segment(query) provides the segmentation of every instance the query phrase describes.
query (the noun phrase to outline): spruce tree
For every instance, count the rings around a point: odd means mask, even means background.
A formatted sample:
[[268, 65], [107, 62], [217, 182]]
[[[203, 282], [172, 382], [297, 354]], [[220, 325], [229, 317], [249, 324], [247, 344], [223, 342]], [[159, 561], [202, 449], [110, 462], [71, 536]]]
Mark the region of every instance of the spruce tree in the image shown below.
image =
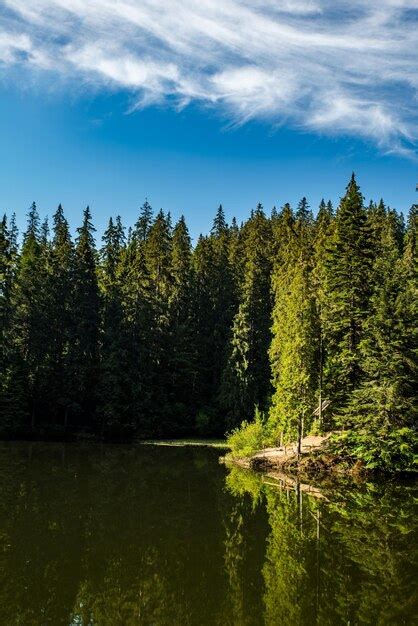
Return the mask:
[[195, 292], [195, 284], [192, 266], [192, 252], [190, 235], [183, 215], [174, 227], [172, 241], [171, 274], [173, 283], [170, 301], [170, 345], [168, 366], [170, 375], [169, 401], [173, 408], [173, 422], [171, 426], [173, 432], [192, 432], [192, 417], [197, 405], [196, 391], [197, 367], [197, 342], [196, 319], [193, 299]]
[[148, 345], [150, 357], [149, 368], [151, 378], [149, 391], [152, 397], [150, 420], [156, 433], [162, 432], [164, 421], [169, 420], [172, 407], [169, 402], [170, 374], [168, 366], [170, 347], [170, 302], [173, 290], [173, 282], [171, 270], [172, 237], [170, 219], [161, 209], [157, 215], [149, 231], [144, 247], [145, 260], [150, 279], [150, 290], [152, 310], [152, 321], [149, 328], [148, 339]]
[[0, 380], [0, 433], [12, 435], [24, 429], [28, 411], [28, 396], [26, 382], [26, 370], [23, 356], [17, 345], [17, 337], [14, 331], [14, 323], [16, 323], [14, 294], [16, 287], [16, 277], [19, 261], [17, 238], [18, 234], [13, 215], [9, 225], [5, 214], [0, 223], [0, 357], [0, 369], [2, 373]]
[[295, 216], [298, 221], [305, 225], [311, 225], [313, 222], [313, 215], [308, 203], [306, 197], [303, 197], [299, 203], [297, 207]]
[[45, 397], [44, 393], [47, 387], [47, 381], [48, 349], [50, 332], [49, 307], [47, 288], [48, 283], [46, 261], [45, 246], [41, 240], [39, 216], [35, 202], [29, 208], [27, 228], [24, 234], [22, 249], [17, 270], [16, 283], [13, 292], [13, 302], [12, 339], [16, 353], [15, 361], [17, 370], [17, 377], [26, 388], [29, 399], [28, 408], [29, 415], [27, 425], [34, 432], [43, 413], [42, 403]]
[[310, 246], [304, 232], [294, 220], [289, 206], [285, 205], [280, 216], [277, 232], [280, 236], [278, 252], [273, 270], [272, 281], [274, 298], [273, 313], [272, 340], [269, 353], [272, 373], [273, 395], [267, 425], [267, 431], [272, 443], [299, 441], [308, 429], [314, 401], [314, 393], [316, 386], [315, 372], [316, 340], [316, 320], [311, 272]]
[[[103, 246], [100, 251], [100, 279], [101, 297], [101, 331], [100, 380], [98, 388], [98, 410], [101, 436], [132, 435], [134, 428], [128, 400], [128, 390], [129, 380], [126, 370], [126, 356], [129, 346], [123, 308], [122, 288], [120, 280], [120, 270], [121, 258], [125, 244], [124, 229], [119, 215], [115, 222], [110, 218], [108, 226], [102, 238]], [[125, 366], [121, 367], [122, 362]]]
[[395, 469], [412, 463], [413, 442], [415, 437], [416, 413], [414, 382], [417, 372], [416, 289], [416, 275], [408, 262], [407, 243], [403, 259], [398, 244], [397, 221], [392, 214], [380, 215], [379, 238], [375, 245], [379, 251], [374, 266], [375, 281], [370, 300], [370, 313], [364, 325], [364, 335], [360, 345], [362, 364], [365, 374], [360, 386], [354, 390], [344, 413], [344, 425], [348, 428], [347, 439], [358, 458], [367, 463], [369, 468], [377, 467]]
[[244, 420], [252, 417], [256, 406], [262, 410], [266, 409], [270, 391], [268, 351], [271, 338], [270, 334], [271, 314], [270, 280], [271, 264], [271, 226], [265, 215], [260, 203], [252, 217], [245, 225], [242, 234], [242, 250], [244, 261], [244, 277], [241, 289], [239, 306], [233, 320], [228, 359], [224, 372], [221, 390], [221, 404], [228, 413], [228, 428], [234, 427]]
[[53, 217], [53, 230], [51, 256], [49, 284], [50, 295], [51, 343], [51, 376], [50, 383], [51, 409], [56, 423], [61, 423], [65, 431], [68, 426], [68, 419], [71, 412], [71, 403], [76, 400], [71, 397], [71, 372], [69, 359], [71, 350], [70, 346], [78, 313], [74, 305], [72, 294], [74, 275], [74, 250], [68, 224], [61, 204], [60, 203]]
[[133, 430], [140, 436], [156, 436], [153, 427], [155, 369], [153, 365], [154, 353], [155, 320], [154, 297], [151, 279], [146, 263], [143, 247], [137, 245], [131, 240], [123, 249], [121, 253], [119, 273], [119, 282], [121, 290], [124, 324], [126, 335], [127, 347], [124, 362], [125, 366], [126, 384], [124, 404], [131, 421]]
[[137, 221], [135, 224], [132, 235], [133, 239], [138, 242], [144, 242], [147, 238], [152, 224], [153, 216], [153, 212], [152, 208], [147, 199], [146, 199], [140, 210], [140, 213]]
[[100, 317], [100, 297], [98, 285], [96, 265], [96, 255], [94, 235], [95, 229], [91, 221], [91, 215], [89, 207], [84, 210], [82, 226], [77, 229], [74, 265], [73, 290], [72, 297], [75, 314], [74, 325], [70, 339], [70, 373], [72, 384], [71, 396], [72, 400], [72, 419], [79, 427], [90, 429], [94, 424], [97, 399], [97, 389], [99, 370], [99, 339]]
[[323, 404], [326, 400], [324, 396], [326, 390], [324, 388], [324, 366], [326, 361], [327, 349], [327, 344], [324, 335], [324, 322], [326, 306], [326, 297], [327, 293], [326, 284], [326, 278], [327, 274], [326, 261], [327, 251], [329, 243], [333, 236], [334, 224], [332, 205], [331, 202], [326, 203], [322, 198], [314, 225], [313, 246], [313, 253], [312, 258], [313, 262], [312, 277], [314, 293], [316, 317], [316, 334], [317, 338], [316, 342], [317, 358], [317, 394], [318, 420], [320, 426], [322, 426], [323, 420], [322, 410]]
[[231, 235], [222, 206], [217, 209], [210, 237], [201, 237], [196, 248], [195, 256], [197, 287], [197, 326], [199, 351], [200, 375], [199, 386], [201, 390], [202, 406], [202, 415], [208, 417], [208, 428], [215, 434], [222, 434], [225, 430], [225, 413], [219, 406], [222, 376], [228, 357], [228, 342], [230, 337], [232, 321], [237, 305], [236, 287], [233, 270], [230, 263], [231, 253], [230, 247]]
[[360, 349], [360, 343], [364, 335], [364, 327], [369, 311], [370, 284], [372, 257], [372, 250], [370, 232], [367, 222], [367, 214], [364, 208], [362, 195], [353, 173], [336, 215], [333, 235], [325, 258], [326, 274], [325, 295], [323, 312], [324, 336], [327, 346], [327, 357], [325, 373], [327, 388], [334, 406], [343, 405], [348, 399], [351, 393], [359, 384], [363, 375], [363, 370]]
[[211, 233], [213, 236], [218, 238], [226, 234], [228, 230], [228, 226], [225, 217], [225, 213], [221, 203], [218, 208], [214, 219], [212, 228]]

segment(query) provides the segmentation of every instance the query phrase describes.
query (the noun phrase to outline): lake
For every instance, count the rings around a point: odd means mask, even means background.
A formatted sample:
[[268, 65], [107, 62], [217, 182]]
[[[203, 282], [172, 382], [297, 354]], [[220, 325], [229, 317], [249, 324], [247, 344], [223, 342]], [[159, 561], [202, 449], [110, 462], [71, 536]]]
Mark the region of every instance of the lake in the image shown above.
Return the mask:
[[223, 450], [198, 447], [173, 447], [132, 445], [0, 443], [0, 623], [7, 625], [164, 625], [300, 625], [415, 624], [416, 620], [417, 523], [414, 508], [418, 493], [416, 483], [387, 481], [348, 487], [327, 487], [324, 498], [313, 497], [298, 489], [287, 489], [277, 481], [237, 468], [231, 471], [218, 462]]

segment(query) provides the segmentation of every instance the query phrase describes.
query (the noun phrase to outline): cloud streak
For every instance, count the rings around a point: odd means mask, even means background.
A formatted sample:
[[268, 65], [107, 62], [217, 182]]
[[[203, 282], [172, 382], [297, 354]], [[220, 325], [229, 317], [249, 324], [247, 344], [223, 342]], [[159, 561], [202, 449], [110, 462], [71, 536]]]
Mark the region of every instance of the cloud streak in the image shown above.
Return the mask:
[[32, 73], [53, 72], [69, 80], [82, 78], [82, 85], [97, 84], [106, 89], [123, 89], [133, 94], [136, 107], [165, 102], [182, 106], [194, 101], [221, 109], [234, 124], [262, 118], [274, 123], [286, 122], [298, 128], [329, 134], [350, 134], [372, 140], [383, 150], [411, 154], [417, 145], [418, 41], [418, 0], [353, 0], [349, 3], [344, 0], [184, 0], [180, 3], [169, 0], [4, 0], [0, 12], [0, 66], [5, 72], [28, 68]]

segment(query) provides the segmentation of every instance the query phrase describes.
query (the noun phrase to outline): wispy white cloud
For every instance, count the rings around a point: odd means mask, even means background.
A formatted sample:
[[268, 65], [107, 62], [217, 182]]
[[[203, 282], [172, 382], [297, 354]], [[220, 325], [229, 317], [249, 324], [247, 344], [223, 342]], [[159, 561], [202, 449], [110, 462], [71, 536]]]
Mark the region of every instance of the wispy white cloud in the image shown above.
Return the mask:
[[0, 12], [0, 62], [4, 70], [29, 67], [32, 72], [52, 71], [67, 79], [82, 78], [82, 85], [99, 84], [108, 89], [126, 89], [134, 95], [137, 107], [165, 101], [183, 106], [192, 101], [209, 104], [225, 112], [234, 124], [254, 118], [263, 118], [276, 123], [285, 120], [297, 127], [325, 133], [347, 133], [371, 139], [384, 150], [413, 151], [418, 139], [418, 0], [353, 0], [349, 3], [345, 0], [184, 0], [180, 3], [170, 0], [4, 0]]

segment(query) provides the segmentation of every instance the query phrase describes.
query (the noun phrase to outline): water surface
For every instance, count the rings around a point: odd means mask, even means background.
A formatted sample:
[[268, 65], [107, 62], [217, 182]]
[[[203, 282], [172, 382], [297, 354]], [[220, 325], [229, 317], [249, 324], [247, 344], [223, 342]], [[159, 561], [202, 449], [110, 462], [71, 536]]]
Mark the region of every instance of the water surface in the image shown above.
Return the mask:
[[415, 624], [418, 612], [416, 602], [417, 530], [413, 511], [418, 489], [411, 483], [390, 482], [327, 490], [327, 500], [310, 497], [297, 489], [286, 489], [273, 481], [242, 470], [229, 471], [217, 461], [222, 451], [205, 448], [178, 448], [139, 446], [0, 443], [0, 623], [7, 625], [152, 625], [248, 625]]

